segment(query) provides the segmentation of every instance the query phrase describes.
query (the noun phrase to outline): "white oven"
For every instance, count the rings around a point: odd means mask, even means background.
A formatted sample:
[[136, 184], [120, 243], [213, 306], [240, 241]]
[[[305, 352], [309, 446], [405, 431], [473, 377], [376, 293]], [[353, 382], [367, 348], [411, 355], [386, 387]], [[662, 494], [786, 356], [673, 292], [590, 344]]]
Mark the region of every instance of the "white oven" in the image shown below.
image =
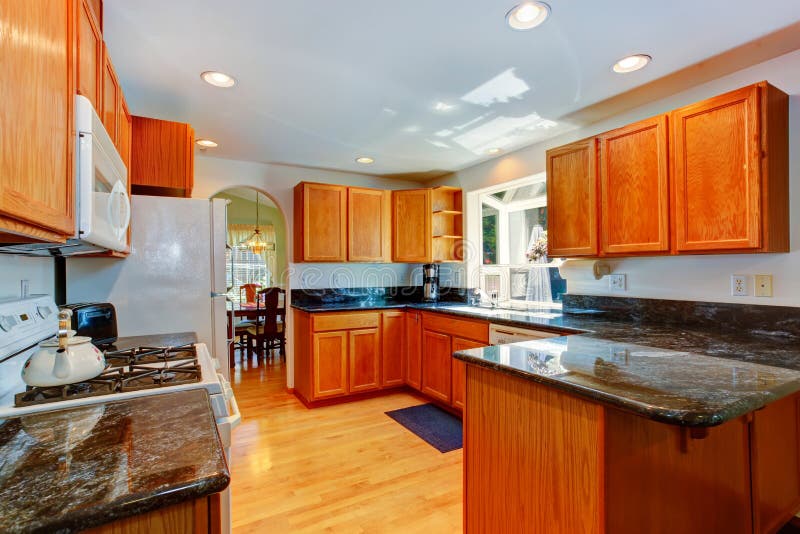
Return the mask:
[[125, 251], [127, 246], [127, 231], [130, 220], [130, 202], [128, 194], [127, 170], [115, 146], [90, 102], [85, 96], [77, 95], [75, 100], [76, 140], [76, 238], [83, 244], [114, 251]]

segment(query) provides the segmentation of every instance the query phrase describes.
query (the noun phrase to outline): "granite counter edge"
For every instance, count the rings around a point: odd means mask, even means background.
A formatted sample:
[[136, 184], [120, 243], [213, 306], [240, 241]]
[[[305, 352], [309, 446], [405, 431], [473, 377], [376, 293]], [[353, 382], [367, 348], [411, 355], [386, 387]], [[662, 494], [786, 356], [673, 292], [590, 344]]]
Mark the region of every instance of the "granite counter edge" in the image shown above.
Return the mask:
[[513, 367], [490, 361], [460, 351], [453, 354], [455, 358], [464, 362], [527, 380], [571, 394], [583, 399], [622, 410], [660, 423], [684, 427], [712, 427], [720, 425], [760, 409], [800, 390], [800, 382], [788, 383], [776, 389], [755, 394], [746, 401], [734, 402], [722, 409], [704, 411], [667, 409], [615, 395], [577, 384], [560, 381], [540, 374], [532, 373]]

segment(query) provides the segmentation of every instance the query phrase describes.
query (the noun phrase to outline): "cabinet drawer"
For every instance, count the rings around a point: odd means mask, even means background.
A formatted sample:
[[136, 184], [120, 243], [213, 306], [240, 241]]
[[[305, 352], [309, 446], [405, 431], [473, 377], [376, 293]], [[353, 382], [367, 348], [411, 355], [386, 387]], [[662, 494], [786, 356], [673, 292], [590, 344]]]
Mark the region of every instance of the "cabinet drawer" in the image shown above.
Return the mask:
[[370, 328], [377, 328], [379, 324], [379, 313], [333, 313], [329, 314], [313, 314], [312, 327], [315, 332], [325, 331]]
[[481, 321], [461, 319], [457, 319], [450, 315], [438, 314], [425, 312], [423, 315], [423, 329], [444, 333], [462, 338], [470, 339], [484, 343], [488, 345], [488, 337], [489, 325], [487, 321]]

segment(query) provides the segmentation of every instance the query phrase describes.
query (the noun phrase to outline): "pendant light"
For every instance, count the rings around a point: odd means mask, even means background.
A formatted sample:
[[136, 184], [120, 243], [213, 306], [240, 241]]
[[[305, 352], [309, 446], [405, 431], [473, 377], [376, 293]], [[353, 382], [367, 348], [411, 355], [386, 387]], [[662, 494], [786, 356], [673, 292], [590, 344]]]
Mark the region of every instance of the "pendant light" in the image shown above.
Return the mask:
[[255, 255], [261, 255], [270, 245], [264, 240], [259, 227], [259, 194], [256, 190], [257, 203], [256, 210], [256, 217], [254, 233], [244, 241], [246, 247], [250, 249]]

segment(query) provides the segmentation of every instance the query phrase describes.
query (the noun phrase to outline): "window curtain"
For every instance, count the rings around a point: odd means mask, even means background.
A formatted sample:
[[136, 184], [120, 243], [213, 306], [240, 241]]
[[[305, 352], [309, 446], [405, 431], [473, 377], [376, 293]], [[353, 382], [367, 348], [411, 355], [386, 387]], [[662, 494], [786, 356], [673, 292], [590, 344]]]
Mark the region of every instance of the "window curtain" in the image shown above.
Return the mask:
[[[228, 245], [233, 248], [242, 244], [254, 233], [254, 226], [243, 224], [229, 224], [227, 229]], [[265, 250], [259, 255], [263, 258], [268, 270], [269, 285], [274, 285], [276, 278], [276, 250]], [[275, 230], [273, 225], [260, 226], [261, 234], [267, 243], [275, 243]]]

